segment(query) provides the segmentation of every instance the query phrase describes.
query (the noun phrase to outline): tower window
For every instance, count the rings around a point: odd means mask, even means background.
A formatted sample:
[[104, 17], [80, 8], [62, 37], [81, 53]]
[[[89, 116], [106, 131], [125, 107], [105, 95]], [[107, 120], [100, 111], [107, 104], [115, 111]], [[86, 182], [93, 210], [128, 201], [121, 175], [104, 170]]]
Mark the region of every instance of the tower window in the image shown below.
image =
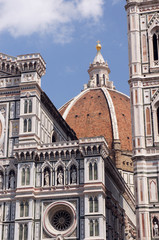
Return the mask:
[[19, 227], [19, 240], [27, 240], [28, 236], [28, 225], [26, 224], [20, 224]]
[[89, 180], [92, 180], [92, 163], [90, 163], [89, 166]]
[[158, 60], [158, 40], [156, 34], [154, 34], [153, 37], [153, 46], [154, 56], [154, 60]]
[[25, 168], [22, 168], [21, 177], [21, 182], [22, 186], [27, 185], [31, 184], [30, 183], [30, 171], [29, 167]]
[[96, 220], [90, 220], [90, 236], [99, 236], [99, 222], [96, 218]]
[[30, 98], [29, 100], [25, 100], [24, 103], [24, 111], [25, 115], [27, 113], [32, 113], [32, 101]]
[[32, 120], [30, 119], [24, 119], [24, 132], [31, 132], [32, 130]]
[[99, 84], [99, 74], [96, 74], [96, 75], [97, 87]]

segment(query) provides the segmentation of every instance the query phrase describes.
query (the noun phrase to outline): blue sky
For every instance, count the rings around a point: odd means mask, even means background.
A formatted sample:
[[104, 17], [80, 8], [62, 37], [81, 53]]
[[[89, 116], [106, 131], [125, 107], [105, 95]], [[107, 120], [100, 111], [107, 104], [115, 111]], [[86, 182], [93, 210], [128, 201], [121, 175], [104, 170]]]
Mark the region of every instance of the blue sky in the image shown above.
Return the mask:
[[90, 62], [92, 62], [96, 54], [96, 41], [100, 39], [102, 47], [101, 51], [104, 58], [107, 62], [111, 71], [110, 80], [114, 82], [116, 89], [128, 95], [129, 95], [128, 74], [127, 24], [126, 19], [126, 13], [124, 7], [126, 1], [122, 0], [33, 0], [0, 0], [0, 52], [15, 56], [22, 54], [40, 52], [47, 65], [46, 74], [42, 79], [42, 88], [53, 102], [58, 109], [61, 106], [70, 99], [77, 95], [83, 88], [83, 84], [88, 82], [89, 78], [87, 71]]

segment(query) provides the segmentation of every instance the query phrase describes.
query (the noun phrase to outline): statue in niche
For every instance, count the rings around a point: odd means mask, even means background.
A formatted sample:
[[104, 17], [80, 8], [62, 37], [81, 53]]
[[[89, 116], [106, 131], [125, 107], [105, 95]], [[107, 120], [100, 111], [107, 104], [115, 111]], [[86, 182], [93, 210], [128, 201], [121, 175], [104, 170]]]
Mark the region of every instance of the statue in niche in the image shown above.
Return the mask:
[[61, 169], [58, 174], [58, 184], [61, 184], [62, 186], [63, 182], [63, 173]]
[[10, 185], [10, 189], [14, 189], [15, 187], [15, 177], [13, 172], [11, 172], [10, 177], [9, 183]]
[[50, 184], [50, 175], [48, 170], [47, 169], [44, 175], [44, 184], [45, 186], [49, 186]]
[[153, 225], [154, 233], [154, 237], [157, 237], [158, 235], [158, 226], [157, 222], [154, 222], [154, 227]]
[[0, 174], [0, 189], [3, 189], [3, 175], [1, 171]]
[[77, 180], [77, 174], [75, 169], [74, 167], [71, 174], [72, 184], [75, 184]]

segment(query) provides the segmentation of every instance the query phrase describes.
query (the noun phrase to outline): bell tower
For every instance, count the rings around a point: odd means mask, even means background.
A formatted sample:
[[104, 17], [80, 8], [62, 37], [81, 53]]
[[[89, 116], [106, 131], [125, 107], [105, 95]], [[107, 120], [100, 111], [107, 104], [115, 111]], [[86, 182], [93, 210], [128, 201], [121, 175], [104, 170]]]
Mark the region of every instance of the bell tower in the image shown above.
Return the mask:
[[135, 185], [137, 224], [138, 239], [141, 240], [159, 239], [159, 199], [158, 195], [159, 183], [159, 0], [127, 0], [126, 6], [128, 26], [128, 38], [129, 60], [129, 79], [131, 99], [132, 130], [133, 144], [134, 181]]

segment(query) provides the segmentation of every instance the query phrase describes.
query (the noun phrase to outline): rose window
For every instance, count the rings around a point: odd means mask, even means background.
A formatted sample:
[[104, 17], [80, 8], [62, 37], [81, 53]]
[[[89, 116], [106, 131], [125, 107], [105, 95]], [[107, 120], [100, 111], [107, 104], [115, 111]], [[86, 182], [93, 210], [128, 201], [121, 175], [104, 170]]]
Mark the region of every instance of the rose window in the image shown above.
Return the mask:
[[64, 231], [68, 229], [70, 227], [71, 223], [71, 216], [69, 212], [64, 210], [62, 210], [55, 212], [55, 213], [52, 219], [52, 224], [55, 229], [60, 231]]
[[48, 235], [52, 237], [56, 237], [57, 235], [70, 236], [70, 235], [75, 229], [77, 225], [76, 212], [75, 206], [70, 203], [65, 201], [59, 202], [61, 201], [57, 201], [57, 202], [52, 203], [45, 209], [43, 217], [43, 226], [46, 233], [48, 233]]

